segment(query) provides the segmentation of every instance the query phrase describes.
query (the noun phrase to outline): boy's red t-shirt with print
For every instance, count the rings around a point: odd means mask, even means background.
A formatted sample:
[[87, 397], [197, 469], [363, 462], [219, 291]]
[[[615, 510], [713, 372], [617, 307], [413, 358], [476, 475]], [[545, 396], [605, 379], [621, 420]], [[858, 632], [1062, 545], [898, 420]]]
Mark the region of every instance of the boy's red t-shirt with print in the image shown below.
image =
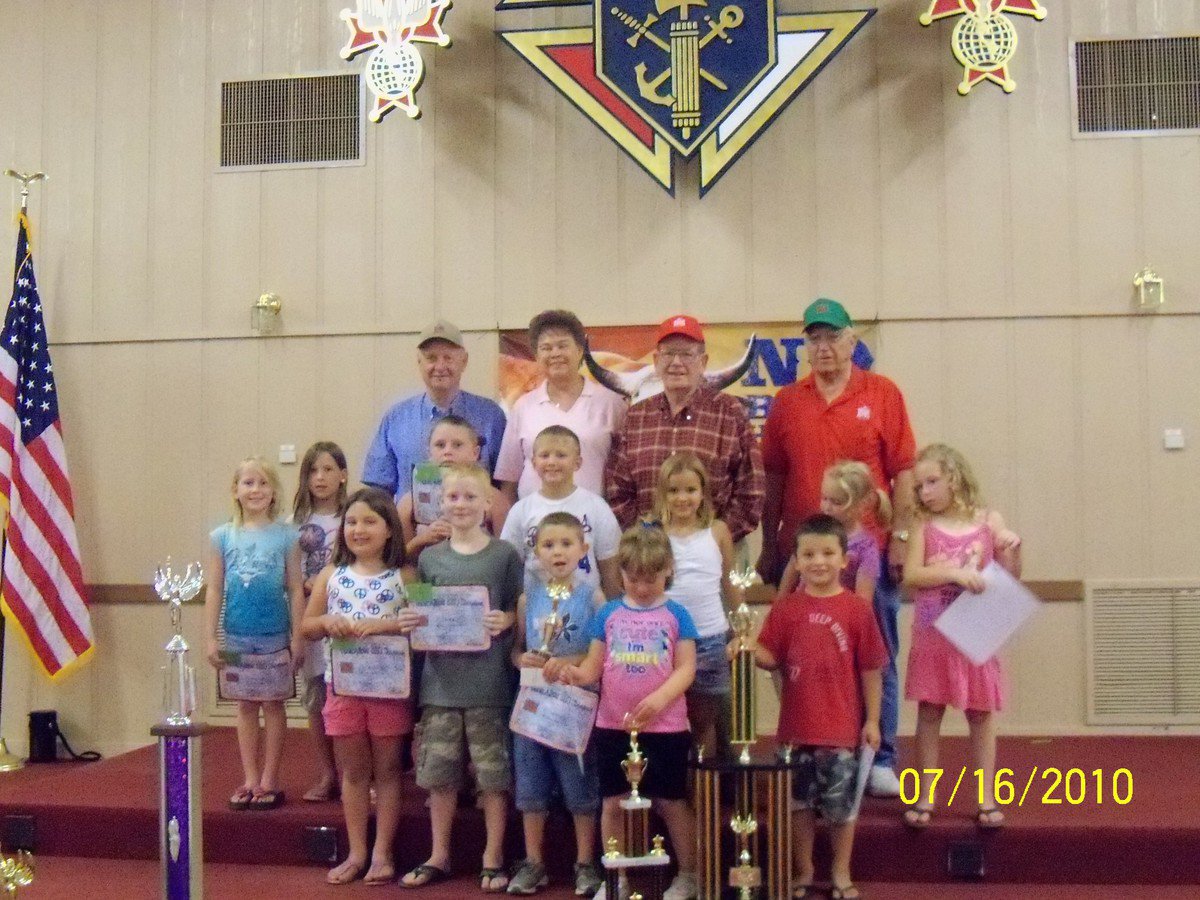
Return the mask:
[[861, 673], [882, 668], [889, 658], [870, 605], [849, 590], [831, 597], [815, 597], [803, 592], [776, 599], [757, 640], [778, 661], [783, 682], [777, 739], [782, 743], [855, 749], [859, 746], [864, 713]]

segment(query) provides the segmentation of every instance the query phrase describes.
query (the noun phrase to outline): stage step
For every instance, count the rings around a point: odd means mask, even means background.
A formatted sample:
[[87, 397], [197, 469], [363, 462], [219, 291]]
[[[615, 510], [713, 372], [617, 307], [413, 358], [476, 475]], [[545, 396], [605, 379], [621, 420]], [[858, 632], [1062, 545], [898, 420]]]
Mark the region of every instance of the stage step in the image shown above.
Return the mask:
[[[1200, 884], [1200, 817], [1180, 789], [1195, 790], [1200, 737], [1103, 738], [1002, 739], [1000, 763], [1013, 769], [1018, 797], [1033, 767], [1083, 771], [1087, 785], [1084, 801], [1072, 806], [1063, 784], [1047, 795], [1055, 777], [1036, 775], [1023, 806], [1009, 805], [1007, 828], [984, 835], [974, 825], [969, 771], [951, 809], [938, 808], [929, 829], [918, 833], [903, 827], [900, 802], [868, 799], [860, 819], [854, 862], [855, 877], [863, 881], [951, 883], [946, 861], [952, 847], [967, 855], [981, 851], [986, 882], [1031, 884]], [[32, 824], [38, 855], [153, 860], [157, 858], [157, 752], [153, 746], [97, 763], [47, 763], [0, 776], [0, 842], [7, 849], [18, 843], [21, 830]], [[289, 732], [284, 783], [290, 802], [271, 812], [231, 812], [224, 803], [240, 779], [235, 735], [231, 729], [217, 729], [203, 740], [205, 857], [208, 861], [234, 864], [301, 865], [311, 862], [308, 850], [311, 828], [333, 827], [345, 841], [338, 803], [309, 804], [298, 799], [311, 780], [309, 745], [303, 732]], [[423, 794], [407, 779], [396, 853], [401, 868], [423, 861], [429, 848], [429, 829]], [[483, 845], [482, 814], [470, 805], [460, 810], [455, 834], [453, 867], [460, 873], [477, 869]], [[548, 828], [552, 868], [559, 879], [566, 877], [574, 854], [569, 821], [564, 815]], [[1108, 789], [1098, 805], [1095, 801], [1095, 769], [1110, 789], [1115, 768], [1127, 768], [1133, 777], [1132, 799], [1117, 805]], [[944, 743], [945, 797], [966, 760], [966, 741], [948, 738]], [[507, 849], [510, 861], [521, 856], [519, 819], [513, 814]], [[1078, 799], [1080, 779], [1072, 775], [1072, 799]]]

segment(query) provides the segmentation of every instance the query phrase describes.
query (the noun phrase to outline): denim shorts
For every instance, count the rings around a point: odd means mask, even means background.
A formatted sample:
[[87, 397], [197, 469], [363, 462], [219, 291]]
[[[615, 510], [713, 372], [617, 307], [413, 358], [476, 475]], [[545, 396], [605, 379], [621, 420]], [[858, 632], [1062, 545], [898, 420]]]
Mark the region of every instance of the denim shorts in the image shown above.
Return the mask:
[[224, 649], [233, 653], [258, 655], [274, 653], [290, 647], [290, 636], [286, 633], [259, 635], [238, 635], [226, 633], [224, 643]]
[[520, 734], [513, 734], [513, 764], [515, 780], [515, 805], [520, 812], [538, 813], [547, 811], [554, 796], [559, 795], [571, 815], [594, 814], [600, 807], [599, 785], [594, 751], [591, 747], [580, 757], [544, 745]]
[[697, 639], [696, 644], [696, 675], [690, 690], [694, 692], [709, 695], [728, 695], [731, 691], [731, 665], [726, 654], [727, 645], [730, 639], [727, 633]]
[[855, 752], [844, 748], [804, 746], [796, 749], [792, 759], [798, 764], [794, 772], [793, 793], [797, 808], [818, 810], [826, 821], [839, 825], [850, 820], [853, 809], [858, 765]]

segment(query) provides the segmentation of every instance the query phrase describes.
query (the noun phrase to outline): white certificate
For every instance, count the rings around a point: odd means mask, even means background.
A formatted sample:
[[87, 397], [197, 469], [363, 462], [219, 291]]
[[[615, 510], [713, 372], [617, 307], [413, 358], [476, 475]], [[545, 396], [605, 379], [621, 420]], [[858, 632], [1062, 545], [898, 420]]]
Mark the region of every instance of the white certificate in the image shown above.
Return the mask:
[[383, 634], [354, 639], [330, 639], [330, 667], [332, 679], [331, 689], [334, 695], [386, 699], [404, 699], [410, 696], [410, 650], [408, 637], [396, 634]]
[[415, 584], [408, 587], [409, 607], [423, 616], [423, 622], [412, 631], [411, 638], [412, 649], [420, 651], [454, 651], [477, 652], [485, 651], [491, 647], [491, 637], [483, 622], [483, 617], [490, 609], [489, 590], [483, 585], [434, 586]]
[[428, 526], [441, 517], [442, 482], [442, 471], [438, 465], [431, 463], [422, 463], [413, 467], [411, 492], [414, 520], [419, 526]]
[[976, 665], [981, 665], [996, 654], [1013, 633], [1041, 607], [1041, 601], [999, 564], [991, 562], [980, 573], [985, 583], [984, 591], [977, 594], [966, 590], [942, 612], [933, 624], [942, 634]]
[[267, 654], [238, 653], [229, 651], [221, 652], [226, 664], [218, 670], [218, 695], [220, 699], [262, 702], [287, 700], [295, 696], [295, 680], [292, 669], [292, 657], [289, 649], [282, 649], [276, 652]]
[[556, 684], [528, 685], [522, 668], [523, 684], [519, 691], [510, 720], [510, 730], [552, 748], [572, 754], [582, 754], [587, 746], [595, 720], [599, 698], [597, 694], [575, 686]]
[[856, 776], [855, 797], [849, 818], [852, 820], [857, 818], [865, 791], [867, 787], [876, 751], [868, 744], [860, 746]]

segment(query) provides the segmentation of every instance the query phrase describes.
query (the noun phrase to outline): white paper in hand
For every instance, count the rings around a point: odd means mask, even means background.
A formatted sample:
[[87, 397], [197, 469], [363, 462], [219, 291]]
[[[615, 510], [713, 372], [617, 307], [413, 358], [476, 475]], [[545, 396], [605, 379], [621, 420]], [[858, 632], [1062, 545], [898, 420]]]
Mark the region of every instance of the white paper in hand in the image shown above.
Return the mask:
[[1040, 608], [1041, 602], [1016, 579], [997, 563], [991, 562], [980, 573], [985, 583], [984, 591], [977, 594], [965, 590], [935, 621], [934, 625], [942, 634], [976, 665], [981, 665], [997, 653], [1006, 641]]

